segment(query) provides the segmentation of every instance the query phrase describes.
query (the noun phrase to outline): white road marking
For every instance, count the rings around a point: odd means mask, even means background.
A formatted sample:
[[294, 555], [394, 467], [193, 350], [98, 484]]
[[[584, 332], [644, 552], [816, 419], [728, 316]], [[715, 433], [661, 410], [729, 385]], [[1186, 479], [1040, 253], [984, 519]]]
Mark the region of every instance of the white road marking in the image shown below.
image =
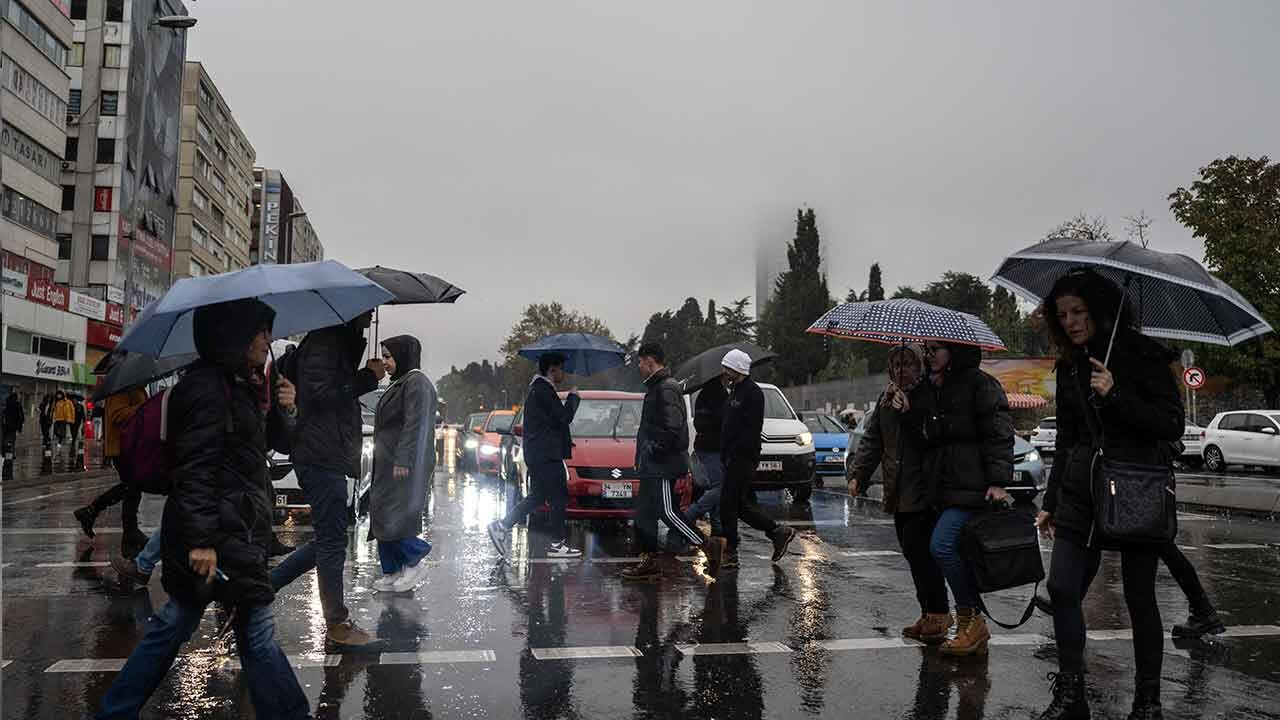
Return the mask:
[[10, 501], [4, 501], [4, 507], [28, 503], [47, 498], [105, 488], [113, 486], [118, 483], [108, 483], [76, 488], [38, 495], [33, 497]]
[[75, 568], [104, 567], [110, 567], [110, 561], [89, 561], [87, 562], [56, 562], [36, 563], [33, 567], [42, 568], [70, 567]]
[[385, 665], [424, 664], [437, 664], [491, 662], [496, 661], [496, 653], [491, 650], [465, 650], [461, 651], [436, 651], [381, 653], [378, 664]]
[[829, 651], [848, 651], [914, 647], [924, 647], [923, 643], [905, 638], [864, 638], [862, 639], [849, 639], [818, 641], [812, 645]]
[[1086, 635], [1089, 640], [1099, 641], [1128, 640], [1132, 639], [1132, 630], [1126, 629], [1110, 630], [1087, 631]]
[[[287, 655], [291, 667], [300, 668], [333, 667], [339, 665], [342, 659], [342, 655], [331, 654], [322, 656], [308, 655]], [[242, 670], [242, 666], [238, 658], [231, 658], [227, 662], [224, 668], [237, 671]]]
[[46, 673], [106, 672], [118, 672], [124, 665], [127, 659], [70, 659], [58, 661], [45, 670]]
[[[5, 528], [0, 531], [1, 535], [72, 535], [79, 536], [84, 534], [79, 527], [63, 527]], [[312, 533], [314, 528], [307, 526], [291, 527], [275, 526], [273, 532], [298, 533]], [[95, 527], [95, 534], [100, 535], [114, 535], [123, 533], [122, 527]], [[146, 534], [150, 534], [159, 529], [158, 527], [145, 527], [140, 529]]]
[[845, 557], [901, 557], [901, 552], [893, 550], [879, 550], [851, 551], [848, 550], [838, 553]]
[[1228, 627], [1221, 637], [1254, 637], [1275, 636], [1280, 635], [1280, 626], [1272, 625], [1259, 625], [1257, 626], [1234, 626]]
[[590, 659], [607, 658], [627, 658], [640, 657], [644, 654], [635, 647], [627, 646], [582, 646], [578, 647], [546, 648], [530, 648], [534, 659], [541, 660]]
[[1270, 547], [1266, 545], [1250, 543], [1220, 543], [1216, 544], [1207, 544], [1202, 547], [1218, 550], [1234, 550], [1257, 549], [1265, 549]]
[[1047, 636], [1040, 634], [993, 634], [990, 639], [990, 644], [998, 646], [1015, 646], [1038, 645], [1051, 641]]
[[711, 644], [677, 645], [677, 650], [684, 656], [705, 655], [773, 654], [792, 653], [792, 648], [779, 642], [747, 642], [745, 643], [717, 643]]

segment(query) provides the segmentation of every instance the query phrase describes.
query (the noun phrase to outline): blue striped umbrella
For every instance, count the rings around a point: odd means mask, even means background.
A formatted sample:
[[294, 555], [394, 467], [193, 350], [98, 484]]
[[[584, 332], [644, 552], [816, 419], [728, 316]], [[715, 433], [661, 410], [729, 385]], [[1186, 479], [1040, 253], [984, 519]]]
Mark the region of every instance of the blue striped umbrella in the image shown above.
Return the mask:
[[918, 342], [934, 341], [976, 346], [986, 350], [1002, 351], [1007, 349], [1002, 340], [979, 318], [971, 314], [940, 307], [914, 299], [893, 299], [867, 302], [843, 303], [830, 310], [812, 324], [806, 332], [865, 341], [896, 345], [911, 341]]

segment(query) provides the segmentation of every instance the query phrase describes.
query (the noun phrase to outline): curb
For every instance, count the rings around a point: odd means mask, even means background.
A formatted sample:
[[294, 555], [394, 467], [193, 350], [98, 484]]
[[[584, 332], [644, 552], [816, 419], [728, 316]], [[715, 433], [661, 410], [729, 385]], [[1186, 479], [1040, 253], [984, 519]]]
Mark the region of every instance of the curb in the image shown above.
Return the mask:
[[54, 474], [32, 477], [16, 477], [0, 483], [0, 489], [7, 491], [39, 487], [59, 483], [92, 481], [106, 479], [112, 479], [116, 477], [115, 471], [111, 469], [94, 469], [78, 472]]

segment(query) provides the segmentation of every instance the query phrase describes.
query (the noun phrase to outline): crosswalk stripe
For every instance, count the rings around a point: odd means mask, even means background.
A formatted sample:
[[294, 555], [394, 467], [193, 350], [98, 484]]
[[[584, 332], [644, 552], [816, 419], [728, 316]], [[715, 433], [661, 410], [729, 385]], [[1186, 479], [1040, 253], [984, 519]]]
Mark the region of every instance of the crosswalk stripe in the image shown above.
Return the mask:
[[[331, 654], [325, 656], [303, 655], [287, 655], [291, 667], [300, 668], [334, 667], [340, 664], [343, 656]], [[242, 666], [238, 658], [230, 658], [225, 666], [228, 669], [237, 671], [241, 670]]]
[[[55, 527], [5, 528], [0, 531], [0, 535], [10, 536], [39, 535], [72, 535], [79, 536], [83, 535], [83, 531], [77, 527], [63, 526], [65, 527]], [[308, 534], [313, 532], [313, 526], [273, 526], [273, 532]], [[119, 527], [94, 527], [95, 535], [117, 535], [123, 533], [123, 529]], [[148, 535], [159, 529], [158, 527], [144, 527], [140, 530]]]
[[903, 638], [865, 638], [861, 639], [849, 639], [818, 641], [812, 645], [830, 651], [850, 651], [913, 647], [922, 647], [924, 644], [914, 640]]
[[838, 553], [845, 557], [900, 557], [902, 552], [893, 550], [880, 550], [850, 551], [846, 550]]
[[54, 562], [36, 563], [33, 567], [42, 568], [50, 568], [67, 567], [78, 568], [101, 567], [106, 567], [110, 566], [110, 562], [106, 561], [91, 561], [81, 562], [77, 561], [75, 562]]
[[433, 664], [492, 662], [496, 661], [496, 653], [492, 650], [462, 650], [458, 651], [389, 652], [381, 654], [379, 660], [380, 665]]
[[1251, 543], [1218, 543], [1214, 544], [1207, 544], [1202, 547], [1218, 550], [1234, 550], [1257, 549], [1266, 549], [1270, 546], [1267, 545]]
[[71, 659], [58, 661], [45, 670], [45, 673], [109, 672], [117, 672], [123, 667], [128, 659]]
[[536, 660], [552, 660], [641, 657], [643, 653], [635, 647], [627, 646], [583, 646], [581, 647], [546, 648], [531, 648], [531, 653]]
[[689, 656], [702, 655], [730, 655], [753, 654], [777, 654], [794, 652], [791, 647], [778, 642], [747, 642], [743, 643], [723, 643], [684, 645], [677, 645], [677, 650], [683, 655]]

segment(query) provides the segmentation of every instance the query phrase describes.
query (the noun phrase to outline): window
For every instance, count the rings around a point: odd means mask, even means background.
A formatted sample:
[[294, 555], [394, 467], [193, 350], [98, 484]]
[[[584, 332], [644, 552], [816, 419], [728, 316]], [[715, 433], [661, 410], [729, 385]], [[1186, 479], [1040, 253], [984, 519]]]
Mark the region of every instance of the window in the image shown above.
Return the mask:
[[207, 212], [209, 200], [197, 187], [193, 191], [192, 204], [196, 207]]
[[1224, 416], [1219, 423], [1219, 429], [1224, 430], [1239, 431], [1245, 429], [1245, 416], [1242, 414], [1230, 414]]
[[218, 226], [223, 226], [225, 223], [225, 215], [222, 209], [216, 205], [213, 205], [211, 211], [213, 219]]
[[67, 113], [71, 115], [79, 115], [81, 112], [81, 103], [82, 91], [74, 88], [69, 90], [69, 100], [67, 108]]
[[204, 267], [198, 262], [192, 259], [189, 263], [189, 277], [201, 277], [205, 275]]
[[74, 20], [87, 20], [87, 0], [71, 0], [70, 5], [70, 18]]
[[227, 159], [227, 152], [225, 148], [222, 144], [215, 141], [215, 153], [219, 158], [221, 160], [225, 162]]
[[122, 49], [120, 45], [104, 44], [103, 67], [115, 68], [121, 67], [122, 55]]
[[96, 162], [104, 164], [115, 162], [115, 148], [116, 142], [114, 138], [99, 138], [97, 142], [97, 153]]
[[193, 221], [191, 234], [193, 243], [202, 247], [207, 247], [209, 238], [208, 231], [198, 223]]
[[67, 65], [73, 67], [82, 67], [84, 63], [85, 44], [81, 42], [73, 42]]
[[210, 166], [208, 160], [201, 152], [197, 151], [194, 160], [194, 171], [197, 176], [208, 178], [210, 171]]
[[67, 137], [64, 152], [64, 159], [67, 161], [76, 161], [78, 158], [78, 137]]
[[109, 22], [123, 22], [124, 8], [125, 3], [124, 0], [107, 0], [106, 5], [105, 20]]
[[91, 260], [96, 261], [104, 261], [109, 260], [110, 238], [108, 235], [92, 235], [91, 240]]
[[72, 236], [68, 234], [57, 234], [56, 241], [58, 245], [58, 260], [70, 260], [72, 252]]
[[207, 143], [213, 142], [211, 130], [202, 118], [197, 117], [197, 132], [199, 137]]
[[212, 171], [208, 173], [208, 178], [215, 188], [218, 190], [220, 194], [225, 193], [225, 184], [223, 178], [217, 173]]
[[35, 354], [45, 357], [62, 360], [74, 360], [74, 343], [70, 343], [45, 337], [35, 336], [33, 339], [35, 346]]
[[9, 326], [5, 345], [6, 349], [10, 351], [24, 353], [28, 354], [32, 352], [34, 339], [33, 335], [29, 332]]
[[208, 104], [212, 103], [212, 94], [206, 85], [202, 82], [199, 83], [198, 91], [199, 101], [204, 104]]
[[237, 240], [236, 237], [237, 233], [235, 229], [229, 221], [224, 221], [223, 228], [224, 239], [227, 243], [236, 244]]
[[23, 35], [40, 51], [60, 67], [67, 64], [67, 47], [60, 42], [57, 37], [20, 3], [16, 2], [6, 2], [0, 6], [0, 10], [7, 6], [7, 18], [14, 27]]
[[64, 211], [71, 211], [75, 209], [75, 193], [76, 189], [74, 185], [64, 185], [62, 188], [62, 202], [61, 209]]
[[103, 91], [101, 94], [100, 107], [100, 114], [107, 116], [115, 116], [118, 112], [118, 106], [119, 96], [118, 92], [110, 91]]

